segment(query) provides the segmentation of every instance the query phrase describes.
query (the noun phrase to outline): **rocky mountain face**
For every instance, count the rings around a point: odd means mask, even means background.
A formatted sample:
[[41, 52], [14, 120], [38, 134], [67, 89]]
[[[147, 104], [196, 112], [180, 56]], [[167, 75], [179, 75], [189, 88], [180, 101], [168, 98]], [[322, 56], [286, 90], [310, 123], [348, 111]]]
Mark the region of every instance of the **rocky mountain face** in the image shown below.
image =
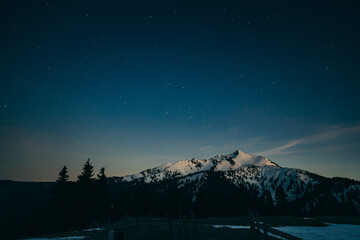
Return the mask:
[[[110, 184], [126, 186], [126, 192], [149, 194], [151, 199], [158, 201], [166, 201], [167, 197], [165, 193], [170, 192], [187, 205], [189, 209], [200, 209], [207, 205], [217, 205], [216, 201], [222, 202], [226, 201], [231, 202], [236, 209], [248, 210], [252, 208], [256, 210], [263, 209], [264, 213], [280, 212], [284, 214], [308, 215], [321, 214], [343, 214], [360, 215], [360, 182], [344, 178], [327, 178], [299, 169], [281, 167], [267, 158], [250, 154], [238, 150], [230, 154], [224, 155], [218, 155], [209, 159], [195, 159], [178, 161], [173, 164], [169, 163], [128, 176], [110, 178]], [[147, 193], [143, 192], [146, 187]]]

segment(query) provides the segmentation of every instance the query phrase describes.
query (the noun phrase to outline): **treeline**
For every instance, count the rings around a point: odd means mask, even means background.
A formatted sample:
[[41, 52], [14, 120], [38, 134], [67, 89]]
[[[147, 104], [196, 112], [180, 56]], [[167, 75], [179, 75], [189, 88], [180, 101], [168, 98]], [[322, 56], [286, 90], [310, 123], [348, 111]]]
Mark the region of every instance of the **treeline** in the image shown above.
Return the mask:
[[[283, 184], [278, 185], [274, 183], [268, 187], [273, 189], [275, 199], [273, 200], [270, 190], [265, 190], [259, 198], [259, 193], [255, 185], [234, 185], [225, 178], [221, 172], [208, 172], [206, 176], [206, 181], [199, 185], [196, 181], [186, 183], [180, 187], [179, 179], [174, 179], [160, 182], [150, 183], [146, 183], [142, 181], [115, 183], [110, 183], [111, 192], [116, 193], [112, 203], [113, 207], [111, 211], [113, 218], [126, 215], [152, 217], [170, 217], [175, 218], [182, 216], [199, 218], [206, 217], [227, 217], [247, 215], [250, 210], [262, 215], [312, 216], [336, 216], [340, 215], [355, 216], [360, 216], [359, 209], [354, 201], [360, 201], [360, 193], [358, 188], [350, 186], [356, 186], [357, 182], [347, 179], [334, 178], [336, 179], [323, 178], [319, 179], [319, 184], [312, 187], [308, 186], [302, 186], [306, 190], [304, 195], [293, 201], [289, 201]], [[301, 192], [299, 189], [294, 191]]]
[[105, 168], [102, 167], [97, 175], [97, 178], [94, 177], [94, 171], [89, 158], [83, 168], [82, 172], [78, 177], [77, 182], [72, 182], [68, 181], [67, 168], [65, 165], [61, 171], [53, 189], [51, 197], [48, 199], [47, 214], [47, 223], [49, 231], [60, 231], [84, 228], [92, 224], [98, 224], [108, 220], [109, 218], [109, 204], [110, 198], [107, 186], [107, 179], [105, 173]]
[[[0, 228], [1, 238], [8, 239], [15, 239], [71, 230], [76, 230], [93, 226], [101, 225], [108, 221], [110, 216], [110, 196], [104, 166], [100, 169], [99, 173], [95, 175], [93, 166], [88, 159], [84, 165], [82, 171], [78, 176], [76, 181], [69, 181], [69, 178], [66, 165], [61, 170], [55, 183], [47, 183], [48, 187], [38, 191], [34, 188], [29, 190], [35, 194], [39, 194], [43, 199], [40, 204], [33, 204], [32, 198], [37, 199], [38, 196], [27, 195], [28, 199], [21, 199], [21, 206], [6, 204], [12, 207], [5, 215], [0, 217]], [[35, 185], [42, 183], [34, 183]], [[5, 208], [9, 206], [1, 206]]]
[[216, 172], [212, 173], [207, 173], [207, 181], [202, 183], [200, 188], [197, 182], [188, 183], [179, 188], [178, 179], [174, 179], [160, 182], [150, 183], [146, 183], [142, 181], [115, 183], [110, 183], [111, 192], [117, 193], [112, 203], [113, 207], [111, 211], [113, 218], [120, 216], [125, 216], [164, 217], [177, 218], [184, 216], [188, 218], [219, 217], [229, 217], [247, 215], [249, 210], [255, 211], [264, 215], [270, 215], [276, 213], [276, 209], [271, 201], [258, 197], [258, 192], [255, 186], [249, 188], [243, 185], [238, 186], [231, 184], [221, 173]]

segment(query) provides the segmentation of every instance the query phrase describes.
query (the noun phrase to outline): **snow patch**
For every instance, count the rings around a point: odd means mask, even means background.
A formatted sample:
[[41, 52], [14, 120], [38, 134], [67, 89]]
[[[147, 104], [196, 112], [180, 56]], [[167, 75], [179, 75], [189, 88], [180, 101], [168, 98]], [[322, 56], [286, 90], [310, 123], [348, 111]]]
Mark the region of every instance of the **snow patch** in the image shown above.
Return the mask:
[[67, 237], [62, 237], [46, 238], [39, 238], [23, 239], [26, 240], [75, 240], [84, 239], [88, 237], [86, 236], [71, 236]]
[[330, 224], [326, 227], [320, 227], [300, 226], [296, 226], [276, 227], [275, 229], [282, 231], [305, 240], [341, 240], [345, 239], [350, 240], [360, 240], [360, 225], [338, 224]]
[[81, 231], [88, 232], [93, 231], [97, 231], [106, 230], [103, 228], [93, 228], [89, 229], [85, 229]]
[[250, 229], [250, 226], [246, 226], [230, 225], [211, 225], [215, 228], [222, 228], [226, 227], [224, 228], [239, 229]]

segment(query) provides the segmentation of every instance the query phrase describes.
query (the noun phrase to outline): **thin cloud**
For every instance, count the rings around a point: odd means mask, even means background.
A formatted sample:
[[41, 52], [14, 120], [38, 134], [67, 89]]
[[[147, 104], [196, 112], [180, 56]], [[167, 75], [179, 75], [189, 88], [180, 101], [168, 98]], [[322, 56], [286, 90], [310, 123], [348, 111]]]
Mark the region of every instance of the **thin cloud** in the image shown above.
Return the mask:
[[216, 148], [214, 146], [210, 145], [206, 146], [203, 146], [198, 149], [201, 153], [202, 152], [210, 150]]
[[304, 141], [301, 139], [298, 140], [295, 140], [288, 143], [284, 145], [270, 149], [267, 150], [262, 152], [256, 153], [258, 155], [277, 155], [287, 153], [289, 153], [284, 151], [286, 150], [297, 145], [301, 144]]
[[292, 148], [299, 145], [302, 145], [317, 144], [347, 136], [360, 132], [360, 126], [356, 126], [354, 127], [333, 127], [331, 128], [327, 131], [321, 133], [308, 136], [300, 139], [294, 140], [291, 141], [283, 145], [273, 148], [269, 149], [265, 151], [256, 153], [256, 154], [265, 156], [268, 155], [279, 155], [292, 153], [292, 151], [288, 151], [288, 149]]
[[356, 126], [354, 127], [350, 127], [346, 128], [342, 127], [334, 127], [331, 129], [325, 132], [318, 134], [313, 135], [308, 137], [304, 139], [306, 144], [313, 144], [331, 140], [337, 138], [354, 134], [358, 132], [360, 132], [360, 126]]

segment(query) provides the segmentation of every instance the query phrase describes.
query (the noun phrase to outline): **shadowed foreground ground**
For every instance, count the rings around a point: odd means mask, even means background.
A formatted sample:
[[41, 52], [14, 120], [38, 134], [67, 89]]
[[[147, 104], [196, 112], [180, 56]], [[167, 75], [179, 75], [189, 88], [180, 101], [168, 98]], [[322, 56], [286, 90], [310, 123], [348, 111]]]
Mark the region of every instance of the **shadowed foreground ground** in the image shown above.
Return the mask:
[[[234, 225], [249, 226], [249, 217], [224, 218], [210, 218], [204, 219], [184, 220], [174, 219], [170, 220], [163, 218], [125, 218], [117, 222], [101, 228], [97, 228], [80, 231], [76, 231], [59, 234], [54, 234], [41, 237], [36, 239], [48, 238], [49, 239], [63, 237], [62, 239], [81, 239], [81, 236], [86, 237], [85, 239], [108, 239], [109, 229], [116, 229], [127, 234], [129, 240], [199, 240], [208, 240], [257, 239], [249, 228], [235, 229], [224, 227], [215, 228], [213, 225]], [[259, 220], [264, 222], [271, 226], [326, 226], [319, 221], [312, 219], [307, 219], [283, 216], [285, 217], [260, 217]], [[342, 222], [346, 221], [353, 224], [360, 224], [360, 218], [338, 217], [335, 218], [323, 217], [320, 219], [329, 222]], [[269, 239], [278, 239], [273, 237], [269, 237]]]

